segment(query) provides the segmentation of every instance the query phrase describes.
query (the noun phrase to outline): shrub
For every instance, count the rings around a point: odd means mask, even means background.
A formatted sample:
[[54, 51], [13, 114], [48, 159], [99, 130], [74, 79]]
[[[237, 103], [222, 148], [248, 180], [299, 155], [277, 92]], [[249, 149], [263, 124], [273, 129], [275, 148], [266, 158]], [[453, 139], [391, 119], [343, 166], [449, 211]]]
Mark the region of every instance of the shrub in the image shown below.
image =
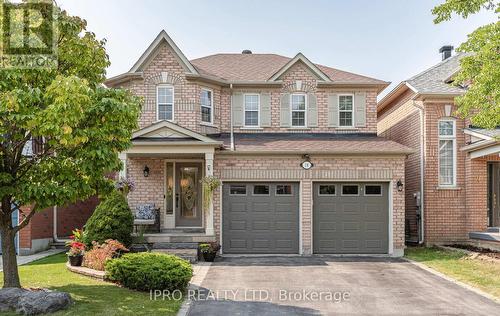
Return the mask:
[[92, 215], [88, 220], [85, 226], [84, 242], [90, 247], [93, 241], [101, 243], [109, 239], [117, 240], [127, 246], [131, 245], [132, 239], [131, 235], [133, 230], [133, 215], [124, 196], [116, 191], [99, 204]]
[[84, 266], [95, 270], [104, 271], [104, 267], [107, 260], [117, 257], [120, 253], [129, 251], [124, 245], [119, 242], [115, 240], [106, 240], [103, 244], [99, 245], [97, 242], [93, 242], [93, 246], [92, 250], [86, 252], [84, 256], [83, 265]]
[[189, 262], [176, 256], [156, 253], [131, 253], [125, 255], [120, 258], [107, 261], [105, 267], [107, 277], [112, 281], [119, 283], [128, 288], [142, 291], [157, 290], [167, 290], [171, 291], [178, 290], [185, 290], [192, 276], [193, 270]]

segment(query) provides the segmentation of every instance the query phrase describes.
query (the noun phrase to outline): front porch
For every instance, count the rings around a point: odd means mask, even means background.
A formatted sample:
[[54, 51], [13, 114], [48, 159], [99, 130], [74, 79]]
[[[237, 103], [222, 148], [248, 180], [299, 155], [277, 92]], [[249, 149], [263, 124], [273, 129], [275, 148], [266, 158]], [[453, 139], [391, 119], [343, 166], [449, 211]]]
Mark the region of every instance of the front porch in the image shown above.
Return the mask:
[[135, 188], [128, 196], [128, 202], [137, 219], [141, 217], [137, 211], [139, 207], [152, 204], [157, 211], [154, 228], [150, 225], [143, 235], [146, 242], [151, 244], [159, 250], [158, 245], [170, 248], [172, 243], [195, 243], [215, 241], [213, 204], [211, 200], [207, 206], [203, 201], [203, 191], [201, 181], [204, 177], [213, 175], [213, 163], [215, 148], [219, 147], [221, 143], [181, 127], [171, 122], [163, 121], [136, 132], [132, 141], [133, 145], [130, 149], [120, 155], [125, 167], [120, 176], [127, 178], [135, 183]]

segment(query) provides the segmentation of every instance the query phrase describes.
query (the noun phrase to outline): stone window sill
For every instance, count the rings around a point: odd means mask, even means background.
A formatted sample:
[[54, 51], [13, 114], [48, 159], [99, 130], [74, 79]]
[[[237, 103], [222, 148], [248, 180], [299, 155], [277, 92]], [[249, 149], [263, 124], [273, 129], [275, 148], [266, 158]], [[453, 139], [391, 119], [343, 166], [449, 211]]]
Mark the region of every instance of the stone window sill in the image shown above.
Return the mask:
[[200, 122], [200, 125], [203, 126], [217, 128], [219, 127], [211, 123], [205, 122]]
[[259, 127], [242, 127], [239, 129], [244, 130], [262, 130], [265, 128]]
[[462, 190], [462, 188], [461, 187], [453, 186], [439, 186], [435, 188], [437, 189], [435, 190]]

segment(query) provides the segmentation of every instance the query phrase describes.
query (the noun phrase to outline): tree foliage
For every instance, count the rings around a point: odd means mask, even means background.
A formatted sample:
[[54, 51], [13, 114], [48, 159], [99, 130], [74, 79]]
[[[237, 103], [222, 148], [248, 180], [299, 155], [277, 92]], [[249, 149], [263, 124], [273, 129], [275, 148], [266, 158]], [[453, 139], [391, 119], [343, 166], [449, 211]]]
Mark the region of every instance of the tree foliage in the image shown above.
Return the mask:
[[[492, 23], [479, 28], [469, 35], [467, 41], [459, 46], [457, 50], [467, 54], [461, 60], [461, 69], [454, 78], [454, 84], [466, 86], [467, 90], [465, 94], [455, 99], [458, 109], [458, 114], [463, 117], [471, 118], [471, 123], [476, 126], [489, 129], [500, 127], [500, 21]], [[446, 2], [434, 8], [432, 12], [435, 16], [435, 24], [452, 19], [453, 12], [465, 18], [483, 9], [493, 10], [498, 14], [500, 10], [499, 3], [492, 0], [447, 0]]]
[[[13, 261], [5, 260], [12, 247], [14, 234], [27, 224], [35, 212], [54, 205], [62, 205], [110, 190], [112, 185], [107, 175], [121, 168], [118, 153], [129, 148], [132, 133], [137, 127], [137, 120], [140, 109], [140, 100], [127, 91], [103, 87], [107, 68], [110, 63], [105, 50], [105, 40], [99, 40], [94, 33], [88, 31], [86, 20], [71, 15], [54, 5], [57, 15], [57, 67], [49, 69], [0, 69], [0, 196], [2, 208], [0, 212], [0, 223], [4, 261], [4, 270]], [[11, 222], [12, 203], [29, 206], [31, 210], [17, 226]], [[23, 155], [23, 148], [32, 139], [40, 141], [32, 156]], [[11, 280], [5, 279], [5, 286], [19, 286], [16, 268], [7, 272], [16, 274]]]

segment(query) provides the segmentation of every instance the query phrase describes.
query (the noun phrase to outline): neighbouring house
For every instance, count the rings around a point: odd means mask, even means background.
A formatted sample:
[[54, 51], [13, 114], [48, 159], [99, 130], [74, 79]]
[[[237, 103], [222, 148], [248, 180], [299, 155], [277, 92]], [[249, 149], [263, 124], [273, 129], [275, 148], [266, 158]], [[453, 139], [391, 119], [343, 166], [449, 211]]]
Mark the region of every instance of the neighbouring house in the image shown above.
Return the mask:
[[415, 149], [408, 157], [405, 168], [406, 179], [405, 194], [405, 224], [406, 240], [410, 242], [424, 242], [428, 244], [468, 241], [470, 237], [475, 240], [500, 241], [499, 227], [500, 223], [500, 129], [487, 130], [471, 127], [469, 120], [457, 117], [454, 98], [463, 94], [467, 89], [453, 84], [454, 75], [460, 68], [460, 59], [465, 55], [461, 54], [452, 55], [453, 46], [445, 46], [440, 49], [443, 59], [440, 63], [407, 80], [402, 82], [378, 103], [378, 135], [390, 139]]
[[[208, 241], [220, 241], [223, 254], [384, 254], [401, 257], [404, 247], [404, 169], [406, 156], [414, 152], [411, 148], [377, 136], [377, 95], [388, 86], [387, 82], [313, 63], [301, 53], [292, 58], [271, 54], [255, 54], [248, 50], [234, 54], [217, 54], [189, 60], [167, 34], [162, 31], [128, 72], [108, 79], [105, 85], [128, 89], [144, 99], [139, 128], [134, 134], [131, 148], [120, 155], [125, 166], [122, 174], [135, 182], [136, 189], [127, 196], [131, 209], [150, 203], [160, 209], [160, 230], [143, 235], [157, 250]], [[214, 193], [213, 202], [203, 208], [201, 179], [211, 174], [223, 183]]]
[[[20, 230], [15, 238], [17, 254], [21, 255], [28, 255], [45, 250], [54, 245], [62, 245], [64, 240], [67, 240], [75, 228], [82, 228], [95, 209], [98, 203], [98, 197], [93, 197], [84, 201], [80, 201], [62, 206], [57, 206], [45, 209], [35, 214], [27, 226]], [[16, 224], [24, 218], [29, 212], [29, 207], [23, 206], [13, 212], [13, 223]], [[27, 155], [31, 155], [41, 143], [34, 138], [25, 146], [23, 154]]]

